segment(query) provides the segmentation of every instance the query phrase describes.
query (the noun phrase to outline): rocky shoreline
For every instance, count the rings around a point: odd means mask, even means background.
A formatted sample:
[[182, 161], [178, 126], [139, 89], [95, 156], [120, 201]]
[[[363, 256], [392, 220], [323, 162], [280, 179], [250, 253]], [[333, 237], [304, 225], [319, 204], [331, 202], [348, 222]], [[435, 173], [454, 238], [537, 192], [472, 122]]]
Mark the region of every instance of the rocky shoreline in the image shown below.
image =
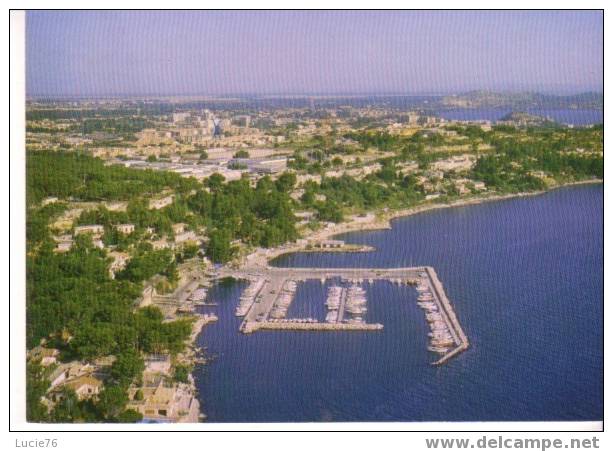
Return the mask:
[[231, 264], [234, 268], [243, 268], [268, 266], [269, 262], [279, 256], [299, 252], [338, 252], [338, 249], [307, 249], [305, 243], [310, 242], [327, 240], [346, 233], [364, 231], [390, 229], [392, 220], [437, 209], [459, 207], [515, 198], [540, 195], [560, 188], [578, 185], [604, 183], [600, 178], [560, 184], [544, 190], [518, 193], [482, 195], [460, 199], [446, 203], [426, 203], [406, 209], [380, 212], [376, 213], [372, 212], [364, 216], [354, 216], [348, 221], [336, 224], [331, 224], [323, 229], [313, 231], [304, 235], [301, 239], [294, 243], [285, 244], [271, 249], [259, 248]]

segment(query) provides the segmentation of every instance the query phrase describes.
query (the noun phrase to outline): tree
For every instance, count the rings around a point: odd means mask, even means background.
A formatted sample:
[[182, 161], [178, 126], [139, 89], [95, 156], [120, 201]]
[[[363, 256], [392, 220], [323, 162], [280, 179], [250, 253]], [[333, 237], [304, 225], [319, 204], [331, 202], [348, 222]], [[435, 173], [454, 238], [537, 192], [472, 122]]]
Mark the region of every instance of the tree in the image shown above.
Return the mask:
[[51, 414], [51, 418], [53, 422], [62, 423], [66, 423], [78, 421], [82, 418], [82, 410], [77, 396], [74, 390], [64, 387], [57, 396], [61, 399], [59, 401], [55, 406]]
[[234, 170], [243, 170], [248, 169], [248, 165], [242, 162], [237, 161], [233, 161], [228, 164], [228, 168]]
[[112, 200], [128, 200], [140, 195], [150, 195], [158, 193], [168, 188], [181, 192], [188, 192], [199, 184], [194, 178], [185, 178], [171, 172], [148, 170], [142, 170], [115, 165], [105, 166], [104, 161], [79, 152], [30, 151], [26, 152], [26, 181], [28, 205], [38, 204], [45, 197], [54, 196], [87, 201]]
[[214, 263], [226, 263], [233, 257], [234, 251], [233, 247], [231, 245], [231, 237], [227, 230], [216, 229], [211, 232], [209, 236], [209, 241], [206, 250], [206, 254]]
[[175, 354], [184, 350], [185, 345], [185, 341], [189, 338], [193, 321], [190, 319], [185, 319], [168, 322], [163, 322], [164, 317], [159, 308], [152, 306], [148, 306], [137, 310], [135, 314], [135, 325], [138, 335], [138, 349], [146, 353], [167, 353]]
[[142, 421], [143, 415], [139, 412], [135, 410], [131, 409], [126, 409], [117, 416], [116, 421], [122, 423], [136, 423]]
[[200, 247], [196, 244], [190, 243], [186, 243], [183, 247], [179, 260], [180, 262], [196, 257], [200, 249]]
[[212, 191], [219, 191], [221, 188], [225, 180], [224, 176], [218, 173], [214, 173], [206, 179], [204, 181], [206, 186], [208, 186], [211, 190]]
[[381, 170], [377, 172], [377, 177], [389, 184], [395, 181], [396, 177], [396, 173], [394, 165], [390, 162], [386, 162], [383, 166]]
[[328, 221], [337, 223], [342, 222], [343, 218], [343, 214], [342, 210], [338, 204], [333, 201], [328, 200], [317, 204], [315, 208], [317, 209], [319, 218], [324, 221]]
[[301, 202], [307, 206], [313, 204], [315, 201], [315, 190], [311, 189], [306, 189], [301, 197]]
[[173, 264], [173, 255], [169, 249], [164, 249], [158, 251], [142, 252], [135, 256], [129, 261], [124, 269], [116, 274], [117, 279], [122, 280], [128, 280], [132, 282], [140, 282], [148, 279], [157, 274], [165, 272]]
[[70, 345], [71, 349], [78, 355], [83, 358], [89, 360], [99, 357], [112, 354], [116, 349], [116, 342], [114, 336], [114, 329], [111, 324], [102, 322], [95, 322], [76, 329], [73, 340], [71, 340]]
[[187, 383], [188, 381], [188, 377], [191, 372], [191, 368], [187, 365], [183, 365], [179, 364], [175, 365], [174, 372], [174, 380], [177, 382], [183, 383]]
[[47, 408], [42, 404], [41, 399], [45, 395], [50, 384], [44, 377], [43, 368], [41, 365], [31, 363], [27, 365], [26, 394], [26, 419], [30, 422], [42, 422], [48, 420]]
[[165, 272], [169, 283], [174, 284], [178, 282], [179, 280], [179, 274], [176, 263], [173, 261], [168, 267]]
[[145, 368], [143, 360], [139, 353], [134, 350], [126, 350], [118, 355], [116, 360], [111, 367], [111, 378], [119, 385], [126, 387], [136, 378], [139, 377]]
[[249, 152], [245, 150], [239, 150], [232, 156], [235, 158], [249, 158], [250, 156]]
[[288, 193], [293, 189], [296, 183], [297, 179], [296, 174], [292, 172], [285, 172], [280, 175], [276, 182], [276, 186], [278, 191]]
[[114, 420], [124, 411], [128, 401], [128, 396], [124, 388], [119, 386], [106, 386], [99, 395], [99, 399], [96, 405], [99, 412], [100, 418], [110, 421]]

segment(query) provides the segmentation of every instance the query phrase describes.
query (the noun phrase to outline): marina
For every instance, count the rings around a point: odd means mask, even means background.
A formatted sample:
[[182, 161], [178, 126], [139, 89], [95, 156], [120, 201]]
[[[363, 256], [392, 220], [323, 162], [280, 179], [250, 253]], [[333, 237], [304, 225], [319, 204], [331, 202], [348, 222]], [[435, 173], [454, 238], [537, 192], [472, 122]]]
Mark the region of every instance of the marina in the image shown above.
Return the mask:
[[[247, 334], [262, 330], [339, 331], [375, 331], [383, 329], [384, 325], [380, 323], [367, 323], [364, 318], [367, 312], [367, 291], [362, 285], [369, 285], [376, 281], [384, 280], [395, 285], [414, 285], [418, 293], [418, 306], [423, 309], [430, 328], [428, 349], [439, 357], [431, 364], [439, 366], [469, 347], [469, 341], [462, 328], [434, 268], [424, 266], [400, 268], [277, 268], [273, 267], [239, 270], [226, 270], [216, 275], [221, 278], [231, 277], [250, 281], [241, 298], [235, 314], [244, 318], [240, 326], [240, 331]], [[313, 318], [287, 318], [288, 308], [294, 299], [299, 283], [309, 280], [319, 280], [322, 284], [331, 279], [341, 281], [328, 287], [325, 305], [327, 310], [324, 322]]]

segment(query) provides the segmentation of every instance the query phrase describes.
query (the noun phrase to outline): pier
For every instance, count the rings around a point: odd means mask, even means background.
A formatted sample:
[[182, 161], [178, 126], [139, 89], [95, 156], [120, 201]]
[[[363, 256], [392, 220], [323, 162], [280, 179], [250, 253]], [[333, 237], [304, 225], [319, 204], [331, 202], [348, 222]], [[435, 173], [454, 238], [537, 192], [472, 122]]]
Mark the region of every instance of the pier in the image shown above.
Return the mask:
[[344, 316], [345, 307], [347, 300], [347, 289], [343, 289], [341, 293], [337, 319], [336, 322], [338, 323], [342, 323]]
[[297, 281], [301, 281], [317, 279], [324, 279], [339, 278], [346, 281], [355, 282], [382, 280], [387, 280], [396, 283], [403, 283], [411, 285], [416, 285], [420, 279], [419, 273], [426, 271], [426, 267], [390, 268], [296, 268], [256, 267], [238, 270], [234, 269], [224, 269], [215, 274], [219, 278], [231, 277], [236, 279], [247, 280], [268, 279], [272, 281], [276, 279], [289, 279]]
[[370, 324], [365, 323], [361, 324], [343, 323], [309, 322], [300, 323], [292, 322], [263, 322], [257, 324], [256, 329], [269, 330], [287, 330], [310, 331], [369, 331], [382, 330], [384, 325], [378, 323]]
[[[383, 329], [383, 324], [371, 324], [364, 322], [360, 313], [366, 311], [364, 292], [358, 285], [365, 281], [369, 283], [383, 280], [399, 285], [405, 284], [415, 286], [420, 293], [418, 304], [427, 311], [426, 316], [431, 328], [431, 344], [428, 349], [441, 355], [432, 365], [441, 365], [468, 348], [469, 342], [458, 320], [434, 268], [427, 266], [419, 267], [389, 268], [287, 268], [261, 267], [238, 270], [226, 269], [215, 275], [220, 278], [230, 277], [251, 281], [250, 286], [245, 290], [236, 314], [244, 317], [239, 330], [244, 333], [251, 333], [261, 330], [323, 331], [375, 331]], [[353, 285], [349, 287], [338, 287], [338, 305], [328, 309], [328, 315], [325, 321], [319, 321], [312, 318], [302, 319], [286, 319], [285, 314], [294, 297], [297, 283], [308, 280], [320, 280], [323, 284], [326, 280], [335, 278]], [[345, 317], [348, 309], [355, 315], [346, 321]], [[328, 302], [333, 295], [329, 291]]]
[[432, 363], [434, 365], [441, 365], [451, 358], [467, 349], [470, 345], [467, 337], [463, 331], [453, 309], [434, 268], [430, 267], [425, 267], [426, 280], [431, 290], [433, 299], [437, 306], [443, 321], [446, 325], [449, 332], [456, 346], [444, 354], [439, 359]]

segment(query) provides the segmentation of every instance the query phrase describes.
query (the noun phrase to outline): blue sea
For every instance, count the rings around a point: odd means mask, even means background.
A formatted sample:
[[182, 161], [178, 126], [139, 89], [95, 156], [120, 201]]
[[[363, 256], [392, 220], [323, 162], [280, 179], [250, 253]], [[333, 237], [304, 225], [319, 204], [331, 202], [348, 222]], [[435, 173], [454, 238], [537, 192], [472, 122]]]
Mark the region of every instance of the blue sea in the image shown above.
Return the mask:
[[[530, 114], [535, 115], [552, 120], [561, 124], [580, 126], [584, 126], [603, 123], [603, 111], [592, 109], [550, 109], [530, 108], [526, 112]], [[443, 110], [437, 113], [438, 116], [448, 120], [473, 121], [484, 120], [497, 121], [513, 111], [511, 109], [497, 108], [481, 108], [471, 109], [461, 108], [457, 109]]]
[[[429, 365], [436, 357], [427, 350], [427, 324], [413, 288], [380, 282], [365, 286], [368, 296], [367, 321], [384, 323], [382, 332], [258, 332], [249, 336], [237, 332], [241, 319], [233, 316], [244, 282], [218, 284], [210, 290], [210, 298], [220, 304], [212, 308], [221, 320], [203, 330], [198, 343], [216, 358], [209, 365], [196, 367], [195, 375], [202, 406], [210, 422], [423, 421], [603, 420], [603, 185], [586, 185], [559, 189], [542, 195], [432, 211], [393, 221], [393, 229], [346, 234], [340, 239], [376, 247], [375, 252], [346, 254], [303, 253], [281, 257], [274, 263], [279, 266], [316, 267], [386, 267], [428, 265], [435, 267], [472, 347], [439, 368]], [[288, 316], [323, 318], [325, 285], [315, 280], [301, 284]]]

